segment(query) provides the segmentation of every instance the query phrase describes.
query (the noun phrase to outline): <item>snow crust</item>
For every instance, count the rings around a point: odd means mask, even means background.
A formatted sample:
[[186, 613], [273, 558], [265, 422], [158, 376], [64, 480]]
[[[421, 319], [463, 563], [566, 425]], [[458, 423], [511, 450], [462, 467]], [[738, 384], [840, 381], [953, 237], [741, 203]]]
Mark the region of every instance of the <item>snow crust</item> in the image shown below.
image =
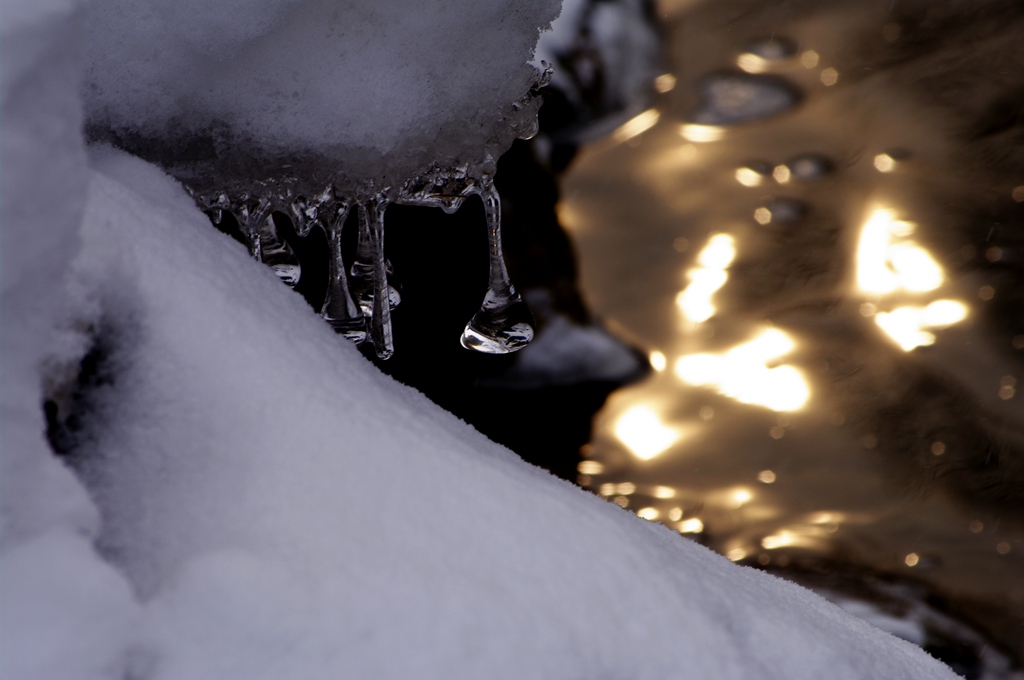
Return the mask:
[[[953, 678], [953, 673], [910, 644], [882, 633], [796, 585], [747, 569], [526, 464], [415, 393], [383, 376], [233, 241], [215, 231], [177, 182], [150, 164], [104, 147], [83, 150], [79, 74], [83, 17], [67, 2], [33, 0], [5, 7], [2, 17], [2, 230], [0, 238], [3, 439], [0, 499], [0, 678], [17, 680], [389, 677], [810, 679]], [[76, 474], [50, 450], [43, 436], [42, 387], [94, 346], [100, 347], [100, 376], [89, 391], [82, 438], [72, 457]]]
[[319, 173], [340, 183], [375, 180], [379, 185], [400, 183], [433, 164], [476, 163], [490, 147], [496, 159], [522, 131], [525, 117], [512, 109], [533, 85], [538, 71], [529, 64], [539, 34], [559, 13], [559, 0], [517, 0], [513, 2], [390, 0], [386, 2], [337, 2], [333, 0], [148, 0], [94, 0], [89, 9], [85, 106], [91, 127], [114, 134], [120, 143], [189, 177], [211, 163], [217, 174], [206, 181], [223, 181], [228, 174], [253, 180], [280, 173]]

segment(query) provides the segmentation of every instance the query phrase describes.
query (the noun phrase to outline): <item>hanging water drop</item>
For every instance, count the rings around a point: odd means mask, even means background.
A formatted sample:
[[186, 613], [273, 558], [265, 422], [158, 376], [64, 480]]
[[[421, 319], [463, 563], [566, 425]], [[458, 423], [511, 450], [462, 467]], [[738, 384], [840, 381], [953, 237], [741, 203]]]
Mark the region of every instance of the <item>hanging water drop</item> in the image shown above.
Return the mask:
[[502, 251], [500, 225], [501, 221], [500, 198], [494, 186], [492, 177], [485, 175], [480, 182], [480, 195], [483, 200], [486, 218], [489, 254], [489, 278], [488, 287], [481, 307], [467, 324], [461, 338], [461, 345], [468, 349], [491, 354], [504, 354], [524, 348], [534, 337], [534, 322], [532, 314], [517, 292], [509, 279]]

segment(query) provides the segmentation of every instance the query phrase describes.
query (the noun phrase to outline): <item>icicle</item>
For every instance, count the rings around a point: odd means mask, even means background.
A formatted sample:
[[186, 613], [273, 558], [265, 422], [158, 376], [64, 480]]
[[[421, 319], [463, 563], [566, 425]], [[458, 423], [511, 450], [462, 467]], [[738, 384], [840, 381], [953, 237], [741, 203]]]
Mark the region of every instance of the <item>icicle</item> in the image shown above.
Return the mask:
[[267, 219], [271, 210], [271, 202], [264, 197], [254, 202], [244, 195], [236, 211], [236, 217], [244, 237], [251, 257], [262, 263], [262, 251], [259, 225]]
[[387, 268], [384, 253], [384, 213], [388, 202], [382, 193], [359, 207], [360, 224], [366, 224], [369, 244], [372, 256], [373, 293], [371, 300], [370, 331], [371, 339], [378, 357], [385, 360], [390, 358], [394, 351], [390, 311], [391, 307], [390, 302]]
[[353, 301], [348, 289], [348, 278], [345, 272], [345, 264], [341, 254], [341, 233], [348, 215], [348, 201], [343, 201], [332, 207], [330, 204], [334, 197], [326, 191], [312, 206], [299, 199], [293, 205], [293, 212], [298, 213], [297, 219], [305, 220], [304, 233], [308, 233], [314, 221], [322, 225], [327, 236], [328, 246], [328, 275], [327, 292], [320, 314], [336, 333], [357, 344], [367, 339], [367, 321], [358, 305]]
[[[366, 211], [359, 209], [359, 228], [355, 259], [350, 270], [350, 283], [352, 295], [362, 309], [365, 316], [371, 317], [374, 297], [374, 278], [375, 254], [373, 250], [371, 235], [371, 226], [367, 220]], [[389, 280], [388, 295], [390, 306], [393, 309], [399, 306], [401, 298], [393, 268], [389, 260], [385, 259], [384, 264], [386, 273]]]
[[503, 354], [521, 349], [533, 339], [534, 331], [532, 314], [515, 289], [509, 279], [502, 251], [500, 224], [501, 220], [500, 199], [490, 175], [484, 175], [480, 183], [480, 195], [484, 203], [487, 226], [489, 253], [489, 283], [481, 308], [467, 324], [461, 338], [461, 345], [468, 349], [491, 354]]
[[272, 216], [273, 204], [270, 198], [263, 196], [254, 202], [245, 196], [237, 210], [237, 217], [251, 256], [258, 261], [267, 264], [284, 283], [292, 287], [297, 283], [301, 273], [301, 269], [298, 260], [290, 246], [280, 236]]
[[301, 266], [293, 250], [280, 234], [273, 216], [272, 211], [259, 225], [259, 237], [261, 253], [261, 261], [271, 267], [280, 280], [290, 287], [294, 287], [298, 282], [301, 275]]

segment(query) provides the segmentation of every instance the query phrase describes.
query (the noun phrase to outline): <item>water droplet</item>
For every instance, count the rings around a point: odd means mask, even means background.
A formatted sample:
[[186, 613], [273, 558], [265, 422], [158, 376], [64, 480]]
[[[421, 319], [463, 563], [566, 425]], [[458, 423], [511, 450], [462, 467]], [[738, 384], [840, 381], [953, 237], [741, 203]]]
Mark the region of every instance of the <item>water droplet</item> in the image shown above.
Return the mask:
[[823, 156], [815, 154], [805, 154], [791, 159], [787, 164], [793, 179], [801, 181], [811, 181], [820, 179], [832, 172], [834, 166], [830, 160]]
[[701, 107], [691, 116], [691, 122], [702, 125], [732, 125], [760, 120], [780, 114], [794, 107], [800, 100], [800, 92], [788, 81], [773, 76], [730, 73], [707, 76], [700, 84]]
[[484, 176], [480, 184], [480, 195], [483, 200], [485, 211], [489, 252], [489, 284], [480, 309], [466, 325], [461, 338], [462, 347], [485, 353], [496, 354], [508, 353], [524, 348], [534, 337], [534, 323], [532, 314], [517, 292], [509, 279], [502, 251], [500, 226], [501, 220], [500, 199], [490, 176]]

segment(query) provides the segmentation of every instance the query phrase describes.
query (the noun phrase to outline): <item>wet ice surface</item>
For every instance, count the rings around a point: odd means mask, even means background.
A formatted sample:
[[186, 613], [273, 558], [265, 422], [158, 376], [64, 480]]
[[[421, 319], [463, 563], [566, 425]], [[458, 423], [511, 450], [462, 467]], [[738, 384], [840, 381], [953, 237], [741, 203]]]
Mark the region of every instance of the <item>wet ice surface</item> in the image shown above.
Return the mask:
[[[991, 124], [993, 111], [1019, 83], [1019, 52], [1008, 47], [1024, 34], [1020, 15], [1005, 8], [948, 18], [890, 12], [889, 3], [831, 6], [804, 3], [791, 9], [711, 2], [705, 9], [678, 15], [668, 28], [675, 88], [657, 104], [656, 125], [625, 132], [586, 150], [568, 176], [560, 212], [579, 252], [584, 297], [622, 335], [650, 352], [654, 376], [611, 396], [580, 468], [581, 483], [641, 515], [693, 535], [733, 559], [775, 569], [837, 563], [920, 582], [1018, 658], [1024, 651], [1024, 411], [1020, 397], [1024, 342], [1020, 225], [1024, 217], [1019, 128]], [[787, 83], [778, 90], [747, 88], [709, 97], [707, 82]], [[932, 37], [945, 26], [961, 29], [973, 56]], [[772, 32], [797, 49], [770, 53], [761, 41]]]

